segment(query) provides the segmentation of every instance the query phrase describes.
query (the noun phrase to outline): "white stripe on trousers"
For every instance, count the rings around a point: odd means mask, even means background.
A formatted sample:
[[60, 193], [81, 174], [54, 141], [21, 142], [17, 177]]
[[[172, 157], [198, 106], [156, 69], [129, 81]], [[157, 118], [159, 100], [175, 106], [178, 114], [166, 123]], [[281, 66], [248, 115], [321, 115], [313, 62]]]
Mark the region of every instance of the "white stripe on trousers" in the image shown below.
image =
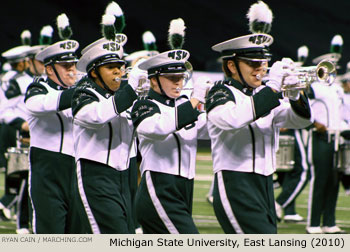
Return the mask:
[[32, 225], [33, 233], [36, 234], [36, 213], [34, 204], [32, 199], [31, 190], [31, 184], [32, 170], [30, 160], [30, 154], [31, 150], [29, 149], [28, 157], [29, 161], [29, 168], [28, 185], [28, 189], [30, 200], [32, 207], [33, 212], [32, 215]]
[[307, 178], [308, 165], [307, 163], [305, 150], [303, 142], [299, 131], [297, 130], [295, 130], [295, 137], [297, 141], [298, 146], [300, 151], [301, 157], [301, 162], [303, 170], [301, 176], [300, 174], [300, 178], [299, 182], [295, 188], [293, 192], [285, 202], [282, 206], [284, 208], [292, 201], [295, 199], [297, 194], [299, 193]]
[[100, 234], [100, 230], [98, 225], [92, 212], [90, 207], [84, 190], [82, 178], [81, 173], [81, 167], [80, 160], [78, 160], [77, 163], [77, 174], [78, 186], [80, 197], [82, 201], [92, 230], [93, 234]]
[[152, 180], [151, 176], [150, 171], [145, 171], [146, 181], [147, 189], [153, 204], [160, 218], [168, 230], [170, 234], [179, 234], [179, 233], [175, 226], [170, 219], [167, 214], [156, 194], [154, 186]]
[[232, 226], [235, 230], [237, 234], [242, 234], [244, 233], [239, 224], [234, 214], [229, 201], [228, 202], [225, 186], [223, 180], [222, 171], [218, 171], [220, 172], [217, 172], [218, 184], [218, 186], [220, 198], [221, 203], [230, 222]]
[[[25, 179], [22, 179], [21, 182], [20, 189], [18, 197], [17, 206], [17, 218], [16, 222], [17, 226], [17, 229], [19, 229], [21, 228], [20, 223], [22, 213], [22, 209], [21, 207], [23, 200], [23, 196], [26, 182]], [[28, 211], [30, 210], [28, 209], [27, 209]]]
[[315, 174], [315, 170], [313, 162], [312, 149], [313, 149], [312, 142], [313, 137], [312, 135], [312, 131], [310, 131], [308, 145], [308, 156], [310, 167], [310, 172], [311, 174], [309, 191], [308, 206], [307, 222], [307, 226], [310, 226], [311, 224], [312, 206], [313, 195], [314, 187]]

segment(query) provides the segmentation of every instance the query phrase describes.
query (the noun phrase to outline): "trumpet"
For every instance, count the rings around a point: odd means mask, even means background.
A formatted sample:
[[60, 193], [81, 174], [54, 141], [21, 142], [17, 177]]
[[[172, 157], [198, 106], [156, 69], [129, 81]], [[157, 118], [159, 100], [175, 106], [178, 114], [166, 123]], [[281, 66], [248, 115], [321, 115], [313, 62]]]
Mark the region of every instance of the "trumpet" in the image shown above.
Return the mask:
[[289, 85], [291, 84], [284, 84], [284, 80], [286, 76], [282, 79], [281, 91], [296, 90], [305, 89], [309, 87], [313, 82], [317, 81], [329, 86], [332, 85], [336, 77], [336, 67], [331, 61], [323, 60], [319, 64], [315, 66], [305, 67], [299, 67], [294, 69], [295, 74], [298, 78], [299, 82], [295, 84]]

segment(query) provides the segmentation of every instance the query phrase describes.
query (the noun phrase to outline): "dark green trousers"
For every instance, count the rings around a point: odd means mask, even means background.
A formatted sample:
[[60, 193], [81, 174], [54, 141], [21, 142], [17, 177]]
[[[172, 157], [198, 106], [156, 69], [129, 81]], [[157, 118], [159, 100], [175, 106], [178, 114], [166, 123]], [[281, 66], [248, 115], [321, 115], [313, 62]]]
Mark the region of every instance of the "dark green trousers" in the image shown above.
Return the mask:
[[193, 179], [191, 180], [178, 176], [162, 173], [147, 171], [145, 171], [142, 176], [136, 197], [136, 211], [138, 220], [145, 234], [179, 234], [194, 234], [199, 233], [192, 218], [193, 186]]
[[74, 200], [73, 200], [75, 189], [75, 162], [72, 156], [45, 150], [39, 148], [31, 147], [30, 152], [30, 165], [29, 190], [33, 208], [33, 229], [34, 233], [43, 234], [53, 234], [76, 233], [75, 228], [79, 228], [79, 224], [76, 210], [74, 207]]
[[311, 180], [310, 185], [311, 194], [309, 200], [308, 225], [314, 227], [323, 225], [331, 227], [336, 225], [335, 220], [336, 222], [335, 212], [339, 189], [339, 180], [335, 163], [334, 140], [328, 141], [328, 135], [314, 132], [312, 134], [312, 146], [309, 146], [312, 150]]
[[[306, 186], [310, 176], [308, 165], [307, 161], [306, 150], [302, 141], [301, 130], [289, 130], [285, 135], [291, 135], [295, 137], [294, 146], [294, 166], [292, 170], [288, 172], [283, 172], [283, 179], [281, 183], [282, 189], [281, 193], [277, 197], [276, 201], [283, 207], [285, 215], [292, 215], [296, 214], [295, 205], [295, 201], [298, 196]], [[282, 172], [277, 174], [280, 176]]]
[[220, 171], [215, 174], [213, 197], [214, 197], [213, 205], [216, 216], [225, 233], [229, 233], [234, 234], [238, 233], [255, 234], [273, 234], [277, 233], [276, 216], [274, 199], [273, 182], [272, 175], [268, 176], [265, 176], [253, 173], [238, 172], [232, 171]]
[[7, 159], [5, 158], [5, 154], [8, 148], [16, 146], [16, 129], [7, 124], [3, 123], [0, 128], [0, 162], [1, 166], [5, 167], [6, 171], [5, 172], [5, 194], [1, 197], [0, 202], [6, 207], [12, 206], [15, 200], [16, 196], [19, 192], [21, 182], [21, 178], [18, 176], [7, 176]]
[[129, 170], [118, 171], [104, 164], [84, 159], [80, 159], [77, 163], [77, 172], [79, 192], [81, 201], [80, 202], [79, 212], [81, 217], [81, 224], [83, 227], [85, 233], [104, 234], [120, 234], [135, 233], [135, 228], [133, 223], [129, 181]]
[[137, 157], [134, 157], [130, 159], [129, 170], [129, 179], [130, 193], [132, 208], [132, 212], [133, 220], [135, 227], [135, 228], [139, 227], [136, 216], [136, 206], [135, 199], [138, 186], [138, 174]]

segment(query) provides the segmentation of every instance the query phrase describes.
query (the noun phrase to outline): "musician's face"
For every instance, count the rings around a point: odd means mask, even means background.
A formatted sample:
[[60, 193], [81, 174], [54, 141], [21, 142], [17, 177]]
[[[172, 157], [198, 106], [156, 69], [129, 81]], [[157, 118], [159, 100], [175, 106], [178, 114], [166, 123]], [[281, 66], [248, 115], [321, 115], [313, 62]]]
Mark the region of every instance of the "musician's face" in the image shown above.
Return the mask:
[[[258, 61], [252, 61], [240, 59], [238, 59], [238, 64], [242, 75], [245, 81], [250, 87], [255, 88], [259, 87], [262, 83], [262, 78], [266, 73], [268, 64], [265, 60], [264, 62]], [[232, 67], [233, 71], [231, 70], [233, 74], [233, 78], [237, 80], [242, 83], [243, 82], [240, 77], [238, 73], [237, 69], [233, 61], [228, 61], [228, 64], [232, 64]]]
[[[161, 84], [161, 86], [166, 95], [171, 98], [175, 98], [179, 97], [184, 84], [186, 75], [183, 73], [177, 73], [175, 74], [162, 74], [159, 76], [159, 80]], [[152, 77], [151, 80], [152, 85], [151, 86], [154, 91], [160, 94], [161, 94], [161, 91], [158, 85], [158, 83], [155, 77]]]
[[71, 86], [75, 84], [76, 80], [76, 63], [74, 62], [62, 62], [58, 63], [55, 63], [54, 66], [56, 70], [59, 77], [56, 74], [56, 73], [51, 65], [46, 66], [46, 72], [50, 79], [51, 79], [57, 84], [62, 86], [61, 81], [60, 83], [59, 79], [60, 78], [65, 85], [67, 86]]
[[[125, 69], [124, 64], [117, 62], [113, 62], [115, 63], [111, 63], [100, 66], [98, 69], [100, 75], [105, 84], [107, 85], [110, 90], [115, 91], [119, 89], [121, 82], [120, 78], [125, 74]], [[94, 80], [100, 87], [104, 88], [104, 87], [97, 75], [95, 71], [96, 70], [92, 70], [91, 75], [94, 79]], [[116, 80], [116, 78], [119, 78], [119, 80]]]

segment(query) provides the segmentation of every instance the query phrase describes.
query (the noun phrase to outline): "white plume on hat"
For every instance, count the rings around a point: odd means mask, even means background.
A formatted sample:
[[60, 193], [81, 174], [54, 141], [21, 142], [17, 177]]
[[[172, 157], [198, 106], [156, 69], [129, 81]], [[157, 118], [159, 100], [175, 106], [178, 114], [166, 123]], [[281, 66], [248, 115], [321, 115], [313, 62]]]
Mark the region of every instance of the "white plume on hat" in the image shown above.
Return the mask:
[[143, 33], [142, 38], [143, 42], [148, 44], [156, 42], [155, 36], [154, 36], [152, 32], [148, 31], [147, 31]]
[[298, 57], [298, 61], [304, 62], [308, 56], [309, 52], [309, 50], [307, 46], [306, 45], [302, 45], [304, 46], [299, 47], [297, 53]]
[[53, 30], [52, 26], [48, 25], [47, 25], [43, 27], [40, 32], [40, 35], [52, 37]]
[[22, 45], [31, 45], [31, 32], [29, 30], [25, 30], [21, 33], [20, 38], [21, 36]]
[[249, 11], [248, 9], [247, 17], [249, 20], [249, 30], [253, 33], [269, 33], [271, 29], [272, 22], [273, 16], [271, 9], [262, 1], [258, 1], [258, 2], [250, 6]]
[[168, 41], [171, 48], [172, 49], [181, 49], [183, 45], [184, 41], [185, 31], [186, 27], [183, 19], [181, 18], [177, 18], [179, 19], [175, 19], [171, 20], [168, 32], [169, 33], [168, 37]]
[[339, 35], [336, 35], [332, 38], [331, 43], [331, 47], [330, 52], [333, 53], [340, 53], [342, 52], [343, 40], [342, 36], [338, 34]]
[[156, 39], [154, 35], [151, 31], [147, 31], [142, 34], [142, 39], [144, 46], [144, 48], [148, 51], [153, 51], [157, 50], [156, 41]]
[[115, 28], [117, 33], [121, 33], [124, 30], [125, 26], [125, 19], [124, 14], [122, 10], [118, 4], [116, 2], [112, 1], [112, 2], [108, 4], [105, 10], [105, 14], [107, 14], [115, 16]]
[[123, 12], [121, 8], [120, 7], [116, 2], [112, 1], [111, 3], [107, 5], [105, 12], [107, 14], [118, 16], [122, 16], [123, 14]]
[[52, 26], [48, 25], [47, 25], [43, 27], [42, 28], [40, 32], [39, 44], [42, 45], [47, 45], [51, 44], [52, 40], [53, 29]]
[[116, 19], [114, 15], [108, 14], [106, 14], [102, 16], [102, 21], [101, 26], [102, 24], [102, 34], [107, 40], [111, 40], [114, 41], [115, 39], [115, 28], [114, 24]]
[[69, 22], [69, 20], [65, 13], [63, 13], [58, 16], [57, 17], [57, 25], [59, 36], [62, 40], [65, 40], [70, 38], [72, 34], [72, 31]]

